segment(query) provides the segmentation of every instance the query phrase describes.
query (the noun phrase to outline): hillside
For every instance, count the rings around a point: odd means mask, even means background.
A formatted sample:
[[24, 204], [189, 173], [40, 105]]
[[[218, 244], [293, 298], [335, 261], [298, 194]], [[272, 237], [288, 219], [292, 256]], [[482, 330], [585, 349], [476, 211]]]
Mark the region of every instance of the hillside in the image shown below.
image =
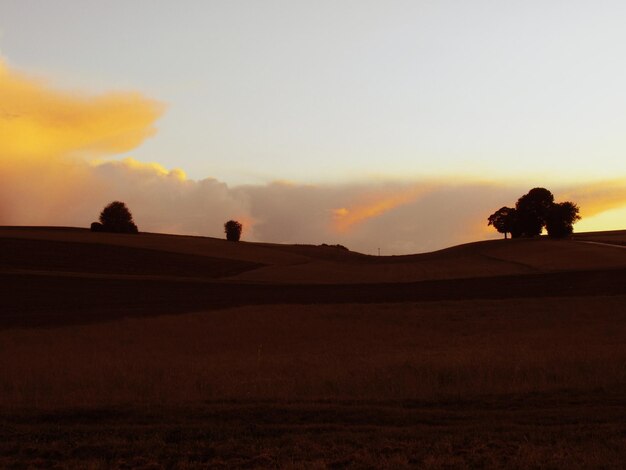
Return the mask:
[[241, 242], [235, 243], [211, 238], [150, 234], [129, 235], [93, 233], [80, 229], [26, 228], [1, 228], [0, 236], [0, 326], [50, 324], [100, 321], [119, 317], [180, 313], [244, 305], [360, 303], [537, 297], [617, 295], [626, 293], [626, 250], [617, 246], [579, 241], [525, 240], [498, 240], [470, 243], [431, 253], [406, 256], [377, 257], [350, 252], [338, 248]]
[[135, 235], [92, 233], [85, 229], [39, 228], [0, 228], [0, 238], [4, 247], [0, 267], [3, 271], [72, 273], [76, 275], [120, 275], [137, 277], [223, 279], [269, 283], [303, 283], [312, 284], [406, 282], [586, 270], [609, 269], [626, 267], [626, 251], [609, 246], [583, 242], [619, 243], [626, 238], [626, 232], [604, 232], [577, 235], [574, 240], [556, 241], [546, 239], [530, 240], [493, 240], [466, 244], [430, 253], [401, 256], [371, 256], [326, 246], [288, 245], [246, 242], [232, 243], [221, 239], [144, 233]]

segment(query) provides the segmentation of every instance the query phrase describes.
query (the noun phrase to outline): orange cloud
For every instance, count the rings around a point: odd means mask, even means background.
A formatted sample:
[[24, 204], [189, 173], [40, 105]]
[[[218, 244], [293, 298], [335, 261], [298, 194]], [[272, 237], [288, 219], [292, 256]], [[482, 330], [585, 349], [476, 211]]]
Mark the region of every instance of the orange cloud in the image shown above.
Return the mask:
[[163, 105], [137, 93], [110, 93], [94, 96], [56, 90], [43, 81], [30, 78], [12, 69], [0, 61], [0, 224], [15, 225], [54, 225], [89, 226], [104, 205], [113, 200], [123, 200], [128, 204], [141, 230], [222, 236], [224, 221], [236, 217], [246, 222], [245, 236], [250, 234], [254, 220], [249, 216], [246, 195], [233, 195], [227, 185], [209, 178], [199, 181], [189, 180], [181, 169], [169, 170], [157, 163], [145, 163], [129, 158], [121, 160], [104, 160], [102, 158], [131, 150], [155, 133], [154, 123], [163, 111]]
[[11, 69], [0, 59], [0, 155], [3, 160], [32, 160], [80, 154], [99, 155], [109, 155], [128, 151], [134, 148], [155, 132], [154, 122], [163, 113], [163, 105], [136, 93], [110, 93], [94, 97], [84, 96], [76, 93], [55, 91], [42, 81], [27, 77]]
[[102, 162], [96, 161], [91, 164], [95, 167], [106, 165], [114, 166], [122, 168], [130, 172], [141, 173], [147, 176], [154, 177], [161, 177], [170, 178], [182, 182], [187, 180], [186, 174], [182, 169], [176, 168], [169, 170], [164, 167], [160, 164], [155, 162], [144, 163], [129, 157], [118, 161]]
[[428, 185], [421, 185], [403, 189], [400, 188], [390, 191], [372, 193], [361, 198], [362, 200], [351, 206], [338, 208], [333, 210], [333, 225], [335, 230], [340, 233], [344, 233], [348, 232], [355, 226], [369, 219], [376, 217], [405, 204], [411, 203], [427, 192], [432, 188]]
[[593, 183], [567, 189], [563, 191], [557, 192], [557, 200], [567, 200], [572, 201], [578, 204], [580, 208], [582, 217], [591, 217], [610, 210], [626, 206], [626, 178], [611, 180]]
[[[55, 90], [44, 81], [31, 78], [10, 68], [0, 58], [0, 180], [2, 203], [0, 210], [0, 223], [67, 223], [66, 218], [80, 210], [88, 201], [106, 193], [110, 183], [94, 175], [94, 167], [88, 160], [131, 150], [155, 133], [154, 123], [163, 111], [163, 105], [136, 93], [110, 93], [97, 96], [89, 96], [73, 92]], [[136, 170], [139, 163], [128, 160], [125, 164]], [[181, 171], [166, 172], [180, 178], [185, 178]], [[165, 170], [159, 166], [159, 174], [164, 174]]]

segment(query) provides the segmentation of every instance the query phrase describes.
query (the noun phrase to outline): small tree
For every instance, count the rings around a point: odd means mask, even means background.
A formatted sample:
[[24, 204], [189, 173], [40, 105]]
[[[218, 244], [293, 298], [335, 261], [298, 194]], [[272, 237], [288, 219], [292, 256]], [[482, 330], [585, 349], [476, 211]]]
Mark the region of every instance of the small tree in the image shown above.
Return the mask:
[[226, 234], [226, 239], [229, 241], [239, 241], [241, 236], [242, 230], [242, 224], [234, 220], [230, 220], [224, 224], [224, 230]]
[[553, 205], [550, 210], [546, 222], [546, 227], [548, 234], [551, 238], [563, 238], [567, 237], [573, 233], [573, 224], [580, 219], [578, 206], [572, 202], [566, 201], [567, 202], [558, 203]]
[[133, 220], [132, 215], [124, 203], [119, 201], [114, 201], [107, 205], [102, 211], [99, 218], [100, 224], [94, 222], [91, 226], [91, 231], [96, 231], [120, 233], [138, 233], [137, 227]]
[[507, 233], [511, 233], [515, 230], [516, 218], [516, 209], [507, 207], [506, 206], [501, 208], [497, 211], [488, 217], [488, 226], [494, 226], [499, 233], [503, 233], [506, 240], [507, 238]]

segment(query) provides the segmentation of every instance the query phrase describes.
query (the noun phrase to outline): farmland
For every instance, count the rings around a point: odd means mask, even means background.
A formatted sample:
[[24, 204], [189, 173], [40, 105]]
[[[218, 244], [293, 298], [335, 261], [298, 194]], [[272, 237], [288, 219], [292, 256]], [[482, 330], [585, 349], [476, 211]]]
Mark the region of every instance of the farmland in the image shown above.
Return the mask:
[[330, 247], [232, 243], [212, 239], [152, 235], [126, 236], [53, 229], [4, 229], [0, 231], [2, 291], [0, 329], [0, 465], [22, 467], [64, 466], [69, 468], [250, 467], [334, 468], [359, 467], [619, 467], [626, 456], [626, 249], [575, 241], [554, 242], [547, 240], [477, 242], [433, 253], [403, 257], [370, 257]]

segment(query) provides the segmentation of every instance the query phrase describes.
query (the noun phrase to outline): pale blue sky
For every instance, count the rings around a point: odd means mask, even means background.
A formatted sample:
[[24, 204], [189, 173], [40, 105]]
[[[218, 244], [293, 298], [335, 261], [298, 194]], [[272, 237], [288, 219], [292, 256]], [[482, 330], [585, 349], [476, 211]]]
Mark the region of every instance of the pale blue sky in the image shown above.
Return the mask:
[[573, 181], [626, 176], [626, 2], [620, 1], [299, 1], [56, 1], [0, 0], [0, 52], [16, 68], [52, 81], [58, 87], [88, 92], [136, 90], [169, 105], [166, 114], [158, 121], [158, 134], [132, 153], [135, 158], [185, 170], [191, 178], [215, 177], [230, 184], [266, 182], [279, 179], [307, 183], [450, 175], [491, 179]]

